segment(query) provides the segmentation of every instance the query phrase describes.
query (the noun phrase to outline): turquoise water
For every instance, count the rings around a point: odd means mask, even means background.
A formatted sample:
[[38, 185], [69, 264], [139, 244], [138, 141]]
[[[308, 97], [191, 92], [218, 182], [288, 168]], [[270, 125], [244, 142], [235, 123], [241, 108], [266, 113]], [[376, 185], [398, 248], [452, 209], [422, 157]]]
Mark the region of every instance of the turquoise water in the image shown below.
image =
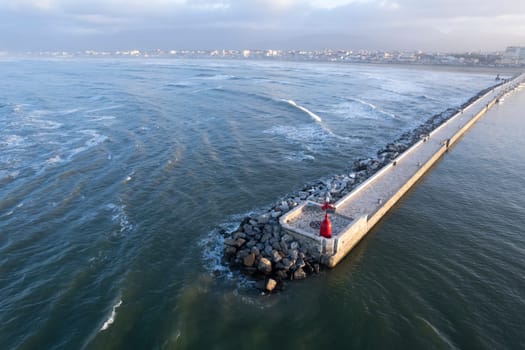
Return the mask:
[[234, 226], [246, 213], [264, 208], [306, 182], [348, 170], [354, 158], [367, 156], [437, 112], [459, 105], [494, 82], [491, 74], [442, 70], [302, 63], [158, 60], [5, 60], [0, 61], [0, 124], [0, 341], [6, 349], [136, 349], [324, 348], [523, 348], [525, 339], [522, 333], [525, 288], [522, 276], [525, 245], [522, 233], [525, 198], [521, 184], [523, 169], [524, 93], [511, 96], [485, 116], [424, 178], [337, 268], [305, 281], [289, 283], [285, 292], [262, 298], [243, 278], [219, 265], [220, 243], [218, 228]]

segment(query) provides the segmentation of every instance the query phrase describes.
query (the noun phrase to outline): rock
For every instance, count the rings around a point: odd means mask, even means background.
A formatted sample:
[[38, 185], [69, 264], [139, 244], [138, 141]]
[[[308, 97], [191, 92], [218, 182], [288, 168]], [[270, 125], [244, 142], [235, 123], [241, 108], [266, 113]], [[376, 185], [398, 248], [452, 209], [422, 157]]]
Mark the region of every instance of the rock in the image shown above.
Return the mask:
[[235, 241], [234, 245], [238, 248], [242, 247], [246, 242], [246, 240], [242, 238], [240, 238], [236, 240]]
[[295, 241], [293, 241], [290, 246], [291, 249], [294, 250], [298, 249], [299, 247], [299, 243]]
[[265, 289], [266, 291], [271, 292], [274, 290], [277, 285], [277, 281], [272, 278], [268, 278], [266, 282]]
[[278, 251], [281, 250], [281, 244], [279, 242], [275, 241], [276, 242], [272, 242], [272, 245], [271, 243], [273, 249], [278, 250]]
[[272, 255], [273, 247], [269, 244], [267, 243], [264, 248], [264, 252], [267, 256], [271, 256]]
[[261, 214], [257, 219], [258, 223], [262, 225], [264, 225], [268, 223], [270, 218], [270, 214], [268, 213], [263, 213], [265, 214]]
[[295, 268], [298, 269], [303, 269], [301, 268], [305, 267], [305, 263], [303, 259], [299, 257], [296, 262], [295, 264]]
[[283, 241], [287, 243], [293, 240], [293, 237], [288, 234], [286, 234], [280, 239]]
[[280, 249], [283, 253], [287, 254], [288, 252], [288, 247], [286, 242], [281, 240], [280, 245]]
[[243, 229], [246, 234], [252, 236], [254, 234], [253, 230], [253, 226], [247, 223], [243, 225]]
[[288, 279], [288, 275], [287, 272], [281, 269], [281, 270], [276, 271], [276, 275], [280, 280], [284, 280]]
[[250, 225], [252, 226], [256, 226], [258, 225], [258, 221], [254, 219], [250, 219], [249, 222]]
[[255, 246], [251, 248], [251, 253], [253, 253], [257, 258], [260, 254], [260, 250]]
[[256, 256], [253, 252], [244, 257], [243, 262], [244, 266], [247, 267], [251, 267], [254, 265], [256, 258]]
[[271, 234], [270, 233], [267, 233], [263, 234], [263, 235], [260, 240], [261, 243], [265, 243], [271, 238]]
[[259, 271], [265, 274], [268, 274], [272, 272], [272, 265], [270, 260], [264, 257], [259, 260], [257, 268]]
[[289, 252], [289, 257], [294, 263], [297, 259], [299, 254], [298, 251], [299, 250], [293, 249]]
[[317, 263], [316, 262], [313, 266], [314, 272], [317, 274], [319, 274], [320, 270], [320, 265]]
[[271, 256], [274, 263], [276, 263], [280, 262], [283, 258], [283, 257], [277, 250], [273, 250]]
[[237, 251], [237, 249], [235, 247], [231, 246], [226, 246], [225, 251], [225, 255], [228, 256], [232, 256], [236, 255]]
[[283, 268], [283, 270], [289, 270], [293, 265], [293, 261], [288, 258], [283, 258], [280, 263], [282, 264]]
[[232, 238], [236, 240], [240, 238], [244, 239], [246, 238], [246, 234], [244, 232], [238, 231], [234, 233], [233, 232]]
[[282, 212], [280, 210], [276, 211], [277, 210], [272, 210], [271, 213], [271, 217], [273, 218], [277, 218], [281, 216], [282, 214]]
[[302, 268], [300, 268], [293, 272], [293, 278], [296, 280], [300, 280], [306, 278], [307, 276], [305, 272]]
[[309, 192], [300, 191], [298, 194], [301, 201], [302, 200], [306, 200], [309, 195]]
[[251, 248], [255, 246], [257, 242], [254, 240], [249, 240], [246, 244], [247, 247]]
[[283, 201], [279, 207], [279, 209], [283, 212], [288, 212], [290, 209], [289, 204], [285, 201]]
[[235, 240], [231, 238], [226, 238], [224, 241], [224, 245], [227, 246], [236, 246], [236, 240]]

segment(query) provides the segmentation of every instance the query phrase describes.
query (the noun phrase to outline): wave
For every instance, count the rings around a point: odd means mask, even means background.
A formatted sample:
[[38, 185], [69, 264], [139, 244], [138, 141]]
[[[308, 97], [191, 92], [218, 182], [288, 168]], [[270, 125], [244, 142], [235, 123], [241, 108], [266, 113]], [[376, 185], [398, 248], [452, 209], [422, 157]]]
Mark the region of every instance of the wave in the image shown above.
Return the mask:
[[285, 156], [286, 159], [290, 161], [300, 162], [305, 161], [314, 161], [315, 159], [315, 157], [311, 155], [307, 154], [303, 151], [301, 151], [297, 152], [291, 153]]
[[297, 104], [295, 101], [291, 100], [287, 100], [283, 99], [282, 101], [286, 102], [292, 106], [293, 106], [304, 112], [310, 116], [313, 120], [319, 123], [321, 123], [323, 119], [316, 114], [306, 108], [302, 106]]
[[67, 158], [68, 162], [69, 161], [75, 156], [80, 153], [90, 149], [102, 143], [107, 140], [108, 140], [108, 137], [104, 135], [98, 134], [99, 133], [93, 130], [84, 130], [79, 132], [86, 134], [87, 134], [91, 136], [91, 138], [85, 142], [83, 146], [79, 147], [76, 148], [72, 150]]
[[104, 331], [106, 330], [114, 323], [116, 315], [116, 310], [122, 305], [122, 301], [120, 298], [119, 301], [115, 304], [113, 305], [111, 313], [107, 320], [104, 323], [100, 329], [100, 331]]
[[223, 233], [235, 230], [243, 219], [253, 213], [253, 210], [245, 213], [232, 215], [222, 223], [212, 230], [202, 239], [198, 243], [203, 253], [203, 259], [205, 267], [210, 273], [216, 273], [218, 272], [228, 278], [233, 278], [233, 271], [225, 264], [224, 264], [222, 259], [224, 251], [224, 238]]
[[398, 118], [396, 115], [389, 112], [385, 111], [377, 106], [369, 102], [362, 100], [358, 98], [350, 98], [351, 101], [354, 101], [368, 107], [373, 110], [379, 113], [393, 118], [398, 119]]

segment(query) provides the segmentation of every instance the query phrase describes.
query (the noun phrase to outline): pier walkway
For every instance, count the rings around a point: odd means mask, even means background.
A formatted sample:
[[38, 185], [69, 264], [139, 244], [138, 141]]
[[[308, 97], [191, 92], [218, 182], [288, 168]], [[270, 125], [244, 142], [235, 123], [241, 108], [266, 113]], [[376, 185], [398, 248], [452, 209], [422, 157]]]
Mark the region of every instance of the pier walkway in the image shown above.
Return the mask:
[[333, 228], [332, 238], [328, 239], [319, 236], [318, 230], [312, 223], [314, 218], [319, 221], [323, 213], [318, 204], [310, 202], [302, 204], [281, 218], [281, 224], [286, 231], [298, 239], [314, 254], [318, 254], [322, 262], [329, 267], [335, 266], [418, 180], [477, 120], [501, 98], [525, 81], [525, 73], [510, 81], [496, 87], [453, 116], [404, 152], [347, 195], [335, 203], [335, 213], [332, 214]]

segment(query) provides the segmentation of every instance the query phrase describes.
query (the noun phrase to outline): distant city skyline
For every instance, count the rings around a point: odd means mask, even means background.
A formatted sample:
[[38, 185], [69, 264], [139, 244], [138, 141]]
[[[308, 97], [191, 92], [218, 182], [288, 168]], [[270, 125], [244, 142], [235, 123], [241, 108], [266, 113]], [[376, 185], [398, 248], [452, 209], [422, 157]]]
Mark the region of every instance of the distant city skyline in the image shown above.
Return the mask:
[[525, 2], [520, 0], [478, 1], [428, 0], [424, 1], [410, 0], [207, 0], [18, 0], [0, 0], [0, 51], [53, 50], [112, 50], [136, 48], [143, 49], [240, 49], [249, 48], [272, 49], [317, 49], [416, 50], [450, 52], [481, 51], [501, 51], [510, 45], [525, 46]]

